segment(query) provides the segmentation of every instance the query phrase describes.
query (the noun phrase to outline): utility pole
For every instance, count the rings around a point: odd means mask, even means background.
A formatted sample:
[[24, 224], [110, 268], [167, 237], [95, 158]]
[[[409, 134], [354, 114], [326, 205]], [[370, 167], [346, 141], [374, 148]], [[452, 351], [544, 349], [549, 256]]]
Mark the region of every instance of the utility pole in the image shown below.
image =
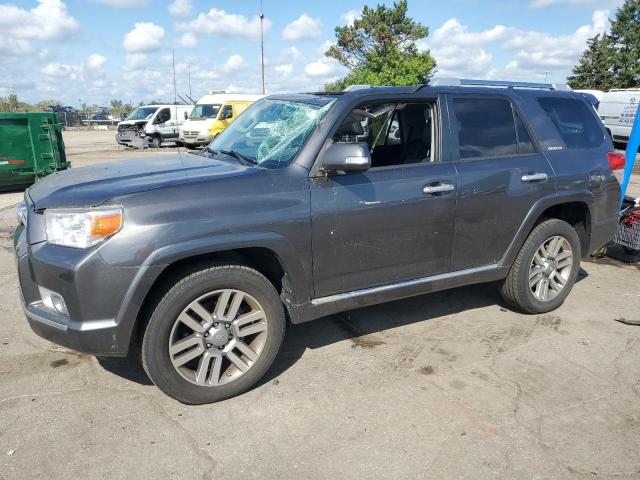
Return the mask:
[[263, 22], [264, 18], [263, 7], [263, 0], [260, 0], [260, 23], [261, 45], [261, 68], [262, 90], [262, 94], [265, 95], [265, 83], [264, 62], [264, 39]]
[[548, 75], [550, 73], [548, 70], [544, 72], [545, 74], [545, 78], [544, 83], [547, 83]]

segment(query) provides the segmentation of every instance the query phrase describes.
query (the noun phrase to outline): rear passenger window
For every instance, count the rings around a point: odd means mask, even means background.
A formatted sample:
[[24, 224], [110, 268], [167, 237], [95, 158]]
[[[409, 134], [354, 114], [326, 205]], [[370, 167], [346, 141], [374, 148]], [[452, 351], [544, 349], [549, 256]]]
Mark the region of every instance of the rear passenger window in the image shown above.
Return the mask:
[[572, 149], [594, 148], [599, 146], [603, 143], [604, 135], [592, 107], [580, 100], [568, 98], [541, 97], [537, 100], [549, 116], [565, 143], [567, 148]]
[[513, 155], [518, 153], [516, 131], [511, 103], [502, 99], [454, 98], [453, 102], [458, 124], [460, 159], [473, 158], [486, 158]]

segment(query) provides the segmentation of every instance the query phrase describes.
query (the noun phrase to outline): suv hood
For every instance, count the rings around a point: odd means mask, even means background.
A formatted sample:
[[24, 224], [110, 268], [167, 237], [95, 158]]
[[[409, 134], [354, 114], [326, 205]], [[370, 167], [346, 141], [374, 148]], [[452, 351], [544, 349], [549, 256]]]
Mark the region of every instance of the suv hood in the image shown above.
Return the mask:
[[149, 157], [142, 159], [134, 159], [71, 169], [52, 174], [39, 181], [27, 191], [36, 210], [48, 208], [83, 207], [97, 206], [113, 197], [153, 189], [198, 181], [213, 180], [238, 175], [248, 174], [259, 171], [257, 168], [213, 159], [196, 155], [176, 153], [178, 154]]

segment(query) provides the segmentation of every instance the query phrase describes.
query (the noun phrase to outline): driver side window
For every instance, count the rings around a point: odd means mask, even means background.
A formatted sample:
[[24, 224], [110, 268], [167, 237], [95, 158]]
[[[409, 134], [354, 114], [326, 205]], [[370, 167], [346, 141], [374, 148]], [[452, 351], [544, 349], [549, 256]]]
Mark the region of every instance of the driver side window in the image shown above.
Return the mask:
[[350, 112], [333, 136], [333, 143], [359, 143], [366, 144], [371, 154], [372, 168], [423, 163], [434, 161], [435, 130], [434, 125], [434, 103], [399, 103], [374, 103], [361, 105]]
[[160, 110], [156, 117], [155, 123], [157, 124], [161, 124], [166, 122], [170, 120], [171, 116], [170, 112], [168, 108], [167, 108]]

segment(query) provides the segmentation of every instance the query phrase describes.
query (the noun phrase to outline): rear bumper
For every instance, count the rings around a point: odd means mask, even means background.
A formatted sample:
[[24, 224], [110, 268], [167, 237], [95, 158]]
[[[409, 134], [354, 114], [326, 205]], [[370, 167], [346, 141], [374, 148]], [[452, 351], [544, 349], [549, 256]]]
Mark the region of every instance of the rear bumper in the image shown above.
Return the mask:
[[614, 217], [598, 223], [591, 226], [591, 232], [589, 248], [587, 252], [584, 252], [584, 257], [595, 252], [612, 240], [618, 228], [619, 222], [619, 217]]

